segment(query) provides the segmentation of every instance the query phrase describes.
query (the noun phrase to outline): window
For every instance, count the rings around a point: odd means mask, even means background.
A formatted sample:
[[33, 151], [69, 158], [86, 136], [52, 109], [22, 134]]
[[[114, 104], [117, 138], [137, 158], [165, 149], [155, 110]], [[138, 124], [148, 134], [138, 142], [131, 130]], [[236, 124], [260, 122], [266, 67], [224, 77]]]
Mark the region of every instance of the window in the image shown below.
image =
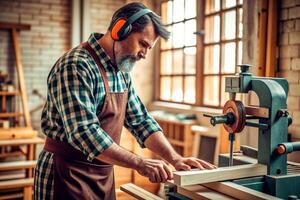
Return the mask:
[[168, 29], [172, 34], [170, 40], [167, 42], [161, 40], [161, 49], [160, 54], [161, 58], [160, 67], [160, 100], [175, 102], [194, 104], [196, 97], [195, 91], [196, 79], [196, 36], [194, 33], [196, 30], [196, 0], [174, 0], [172, 1], [166, 1], [162, 3], [162, 17], [163, 23], [167, 25]]
[[204, 0], [200, 1], [194, 0], [168, 0], [161, 3], [161, 12], [163, 23], [167, 25], [168, 30], [172, 33], [169, 41], [165, 41], [161, 40], [160, 52], [159, 89], [159, 100], [212, 107], [221, 107], [229, 97], [224, 91], [224, 82], [226, 76], [235, 74], [237, 64], [241, 64], [242, 52], [242, 0]]

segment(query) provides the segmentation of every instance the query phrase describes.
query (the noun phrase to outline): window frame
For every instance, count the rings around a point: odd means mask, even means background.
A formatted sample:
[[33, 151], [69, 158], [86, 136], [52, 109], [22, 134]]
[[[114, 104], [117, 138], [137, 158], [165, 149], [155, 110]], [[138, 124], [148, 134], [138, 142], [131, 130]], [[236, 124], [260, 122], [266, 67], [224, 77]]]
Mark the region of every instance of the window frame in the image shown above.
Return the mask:
[[[240, 55], [238, 54], [239, 48], [239, 42], [242, 42], [243, 35], [240, 39], [239, 37], [240, 8], [243, 12], [243, 3], [240, 4], [241, 0], [236, 0], [236, 5], [232, 7], [226, 8], [221, 4], [225, 2], [225, 0], [220, 0], [220, 10], [212, 12], [208, 14], [205, 13], [205, 6], [206, 0], [196, 0], [196, 16], [191, 18], [185, 19], [185, 18], [181, 21], [178, 22], [167, 24], [169, 26], [178, 23], [185, 22], [189, 20], [195, 19], [196, 21], [196, 64], [196, 69], [195, 74], [189, 75], [184, 73], [184, 67], [182, 73], [174, 75], [162, 75], [168, 77], [173, 77], [179, 75], [182, 77], [183, 99], [181, 102], [177, 102], [170, 100], [163, 100], [160, 98], [161, 90], [161, 52], [166, 50], [161, 50], [161, 39], [160, 41], [157, 50], [158, 61], [157, 62], [155, 74], [155, 80], [157, 80], [155, 93], [155, 100], [158, 101], [186, 105], [196, 106], [214, 108], [218, 109], [223, 107], [222, 102], [222, 77], [234, 75], [237, 71], [236, 66], [235, 67], [235, 73], [225, 73], [221, 71], [222, 65], [223, 54], [222, 45], [227, 43], [234, 42], [236, 46], [235, 51], [235, 64], [242, 64], [237, 62]], [[214, 74], [204, 74], [204, 51], [206, 46], [211, 46], [217, 44], [220, 46], [219, 67], [219, 72]], [[211, 76], [213, 75], [219, 79], [219, 100], [218, 98], [219, 106], [209, 105], [204, 104], [204, 76]], [[203, 31], [205, 31], [205, 17], [220, 15], [220, 38], [218, 42], [210, 42], [206, 44], [204, 41], [204, 35]], [[223, 39], [224, 23], [224, 13], [235, 10], [235, 15], [236, 19], [235, 24], [235, 39]], [[188, 103], [184, 102], [185, 77], [189, 76], [195, 77], [195, 103]], [[158, 4], [160, 13], [162, 14], [162, 6], [161, 6], [163, 2], [168, 2], [168, 0], [163, 0]], [[187, 46], [183, 45], [185, 46], [178, 48], [171, 47], [167, 50], [182, 49], [182, 50]], [[172, 80], [170, 90], [172, 91]], [[184, 64], [184, 57], [183, 62]]]

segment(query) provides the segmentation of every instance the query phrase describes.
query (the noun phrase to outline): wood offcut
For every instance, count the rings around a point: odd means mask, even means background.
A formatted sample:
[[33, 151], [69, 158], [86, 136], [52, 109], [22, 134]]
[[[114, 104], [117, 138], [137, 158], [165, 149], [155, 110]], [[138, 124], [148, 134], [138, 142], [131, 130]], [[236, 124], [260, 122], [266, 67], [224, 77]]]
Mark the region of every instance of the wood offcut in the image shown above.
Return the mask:
[[265, 193], [254, 190], [232, 182], [214, 182], [210, 183], [202, 184], [204, 186], [217, 192], [218, 192], [231, 196], [233, 196], [238, 199], [257, 200], [276, 200], [280, 199]]
[[136, 198], [140, 200], [162, 200], [164, 199], [151, 193], [141, 188], [134, 184], [130, 183], [127, 184], [121, 185], [120, 188], [123, 191]]

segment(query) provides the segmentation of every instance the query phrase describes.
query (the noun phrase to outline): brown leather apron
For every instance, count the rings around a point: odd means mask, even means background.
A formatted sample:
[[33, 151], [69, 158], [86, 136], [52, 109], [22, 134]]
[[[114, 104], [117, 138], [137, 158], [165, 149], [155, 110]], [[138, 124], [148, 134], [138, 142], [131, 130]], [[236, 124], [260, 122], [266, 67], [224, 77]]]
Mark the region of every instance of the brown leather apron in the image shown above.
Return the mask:
[[[116, 198], [115, 193], [113, 166], [96, 159], [91, 162], [89, 162], [84, 154], [67, 143], [48, 138], [47, 137], [44, 149], [54, 154], [53, 158], [54, 166], [54, 199], [81, 199], [90, 200], [95, 199], [112, 200]], [[81, 44], [90, 54], [97, 64], [103, 80], [105, 87], [106, 94], [102, 110], [98, 116], [99, 121], [101, 122], [101, 128], [113, 139], [115, 143], [119, 144], [122, 128], [124, 123], [126, 107], [128, 98], [128, 92], [127, 88], [124, 92], [116, 93], [111, 93], [109, 90], [108, 80], [104, 69], [100, 61], [100, 59], [95, 52], [87, 42]], [[126, 80], [123, 74], [123, 76], [126, 84]]]

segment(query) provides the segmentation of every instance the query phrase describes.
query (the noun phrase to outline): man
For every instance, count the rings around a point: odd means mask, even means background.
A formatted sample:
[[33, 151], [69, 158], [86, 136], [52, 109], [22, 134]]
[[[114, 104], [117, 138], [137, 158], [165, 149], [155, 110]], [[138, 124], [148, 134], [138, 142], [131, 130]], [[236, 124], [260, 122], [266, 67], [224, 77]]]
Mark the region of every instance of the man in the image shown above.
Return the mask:
[[162, 25], [159, 17], [140, 3], [130, 3], [116, 11], [112, 18], [108, 31], [104, 35], [95, 33], [91, 35], [88, 41], [69, 51], [58, 60], [50, 72], [48, 79], [48, 89], [47, 100], [43, 110], [41, 126], [47, 138], [45, 146], [39, 157], [37, 166], [35, 170], [35, 199], [115, 199], [113, 171], [112, 166], [117, 165], [137, 170], [141, 175], [148, 177], [151, 182], [163, 182], [172, 179], [172, 172], [164, 161], [152, 159], [145, 159], [119, 146], [121, 132], [123, 125], [130, 130], [142, 147], [146, 147], [163, 158], [178, 170], [189, 170], [193, 167], [211, 169], [215, 166], [196, 158], [184, 158], [176, 153], [164, 136], [161, 129], [155, 120], [151, 117], [135, 92], [128, 72], [132, 69], [136, 61], [146, 58], [147, 53], [155, 44], [159, 36], [167, 40], [169, 33]]

